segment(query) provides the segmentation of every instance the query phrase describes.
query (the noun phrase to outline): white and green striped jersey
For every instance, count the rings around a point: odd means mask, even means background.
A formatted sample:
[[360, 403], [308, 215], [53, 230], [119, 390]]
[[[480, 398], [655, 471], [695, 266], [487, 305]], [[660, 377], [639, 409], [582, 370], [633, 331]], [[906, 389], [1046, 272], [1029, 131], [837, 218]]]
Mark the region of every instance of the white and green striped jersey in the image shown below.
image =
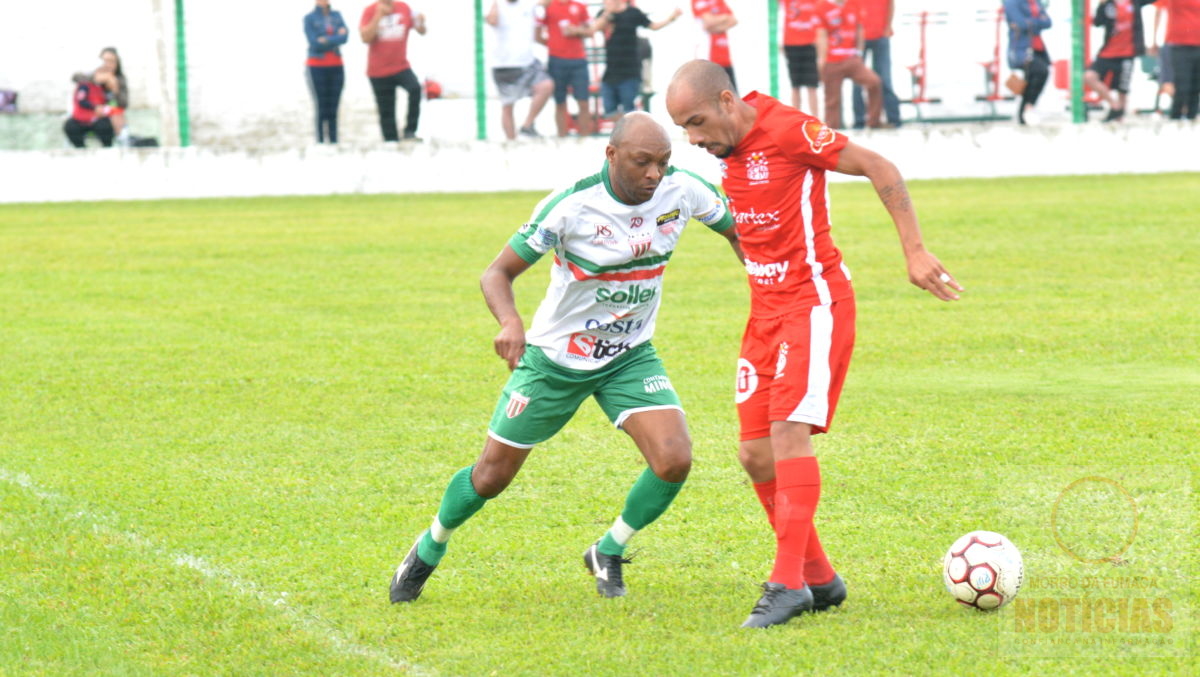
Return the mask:
[[514, 251], [530, 264], [552, 250], [555, 256], [547, 292], [526, 335], [527, 344], [538, 346], [555, 364], [579, 370], [594, 370], [652, 337], [661, 296], [664, 270], [689, 219], [694, 218], [720, 233], [735, 226], [726, 201], [716, 188], [691, 172], [670, 167], [652, 197], [647, 202], [627, 206], [614, 195], [608, 176], [607, 161], [600, 172], [579, 181], [567, 189], [551, 193], [537, 205], [532, 216], [508, 242]]

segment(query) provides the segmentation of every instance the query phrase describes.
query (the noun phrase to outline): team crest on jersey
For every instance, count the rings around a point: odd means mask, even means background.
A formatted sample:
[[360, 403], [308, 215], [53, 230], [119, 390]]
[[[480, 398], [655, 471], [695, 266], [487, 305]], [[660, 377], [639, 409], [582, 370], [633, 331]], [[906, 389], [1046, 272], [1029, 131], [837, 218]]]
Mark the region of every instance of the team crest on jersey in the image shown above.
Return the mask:
[[628, 242], [634, 258], [639, 258], [645, 256], [650, 250], [652, 243], [651, 237], [647, 236], [646, 237], [630, 238]]
[[802, 131], [805, 137], [808, 141], [814, 153], [819, 154], [824, 150], [824, 148], [834, 141], [836, 137], [836, 132], [819, 121], [811, 120], [802, 124]]
[[751, 181], [769, 181], [769, 172], [768, 161], [764, 153], [760, 152], [755, 152], [751, 154], [746, 163], [747, 178]]
[[523, 412], [530, 401], [528, 397], [524, 396], [515, 391], [511, 394], [505, 410], [507, 418], [512, 419], [517, 417]]
[[722, 179], [723, 180], [728, 177], [728, 164], [723, 161], [719, 161], [719, 167]]

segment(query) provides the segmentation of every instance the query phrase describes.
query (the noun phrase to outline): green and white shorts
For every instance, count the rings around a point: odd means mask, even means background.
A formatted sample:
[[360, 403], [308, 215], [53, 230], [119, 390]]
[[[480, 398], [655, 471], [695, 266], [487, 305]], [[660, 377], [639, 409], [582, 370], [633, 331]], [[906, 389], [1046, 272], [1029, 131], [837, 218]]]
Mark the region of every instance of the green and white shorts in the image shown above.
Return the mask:
[[681, 403], [652, 344], [647, 342], [630, 350], [603, 367], [593, 371], [575, 370], [555, 364], [537, 347], [529, 345], [504, 388], [490, 422], [488, 435], [500, 442], [518, 448], [530, 448], [552, 437], [571, 419], [582, 402], [589, 396], [593, 396], [609, 419], [619, 430], [630, 415], [643, 411], [662, 409], [682, 409]]

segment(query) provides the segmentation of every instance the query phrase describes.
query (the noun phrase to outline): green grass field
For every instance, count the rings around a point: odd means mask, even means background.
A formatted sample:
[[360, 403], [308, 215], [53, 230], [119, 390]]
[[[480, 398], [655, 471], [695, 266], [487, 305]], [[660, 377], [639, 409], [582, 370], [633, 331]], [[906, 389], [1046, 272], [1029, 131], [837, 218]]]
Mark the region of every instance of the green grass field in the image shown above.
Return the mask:
[[[737, 462], [732, 370], [747, 308], [746, 282], [723, 240], [692, 223], [670, 267], [656, 344], [688, 411], [696, 461], [687, 485], [667, 515], [635, 538], [626, 599], [599, 599], [579, 554], [610, 525], [643, 461], [590, 403], [558, 437], [537, 449], [512, 487], [460, 530], [420, 601], [388, 605], [387, 580], [417, 533], [428, 525], [451, 473], [474, 460], [507, 370], [490, 348], [496, 327], [478, 292], [478, 276], [541, 194], [387, 196], [0, 206], [0, 675], [467, 675], [1196, 674], [1195, 609], [1200, 608], [1194, 494], [1200, 421], [1200, 250], [1196, 227], [1196, 175], [913, 182], [927, 244], [966, 287], [962, 302], [943, 304], [908, 284], [894, 230], [865, 182], [833, 186], [835, 235], [855, 276], [859, 314], [857, 351], [832, 434], [818, 440], [825, 487], [817, 518], [825, 548], [851, 589], [844, 607], [762, 633], [740, 630], [773, 560], [773, 539]], [[1003, 532], [1023, 550], [1028, 580], [1017, 602], [993, 615], [959, 608], [941, 586], [941, 556], [958, 535], [978, 527]], [[545, 290], [547, 261], [517, 281], [518, 302], [528, 318]]]

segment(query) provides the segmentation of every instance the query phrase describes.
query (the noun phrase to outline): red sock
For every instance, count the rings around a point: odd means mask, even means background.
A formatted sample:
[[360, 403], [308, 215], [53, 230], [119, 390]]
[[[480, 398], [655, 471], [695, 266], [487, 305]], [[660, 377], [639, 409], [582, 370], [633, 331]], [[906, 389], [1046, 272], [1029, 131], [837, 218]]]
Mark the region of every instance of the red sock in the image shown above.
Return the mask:
[[835, 573], [828, 560], [823, 550], [818, 537], [817, 531], [814, 526], [810, 533], [807, 545], [804, 568], [804, 577], [807, 583], [814, 585], [825, 585], [833, 580]]
[[816, 457], [809, 456], [787, 459], [776, 462], [776, 485], [775, 518], [777, 545], [776, 559], [769, 581], [784, 584], [787, 588], [796, 589], [804, 586], [804, 566], [809, 537], [812, 531], [812, 520], [820, 494], [820, 477]]
[[754, 489], [766, 513], [769, 522], [774, 529], [775, 521], [776, 482], [774, 478], [765, 482], [753, 484]]

